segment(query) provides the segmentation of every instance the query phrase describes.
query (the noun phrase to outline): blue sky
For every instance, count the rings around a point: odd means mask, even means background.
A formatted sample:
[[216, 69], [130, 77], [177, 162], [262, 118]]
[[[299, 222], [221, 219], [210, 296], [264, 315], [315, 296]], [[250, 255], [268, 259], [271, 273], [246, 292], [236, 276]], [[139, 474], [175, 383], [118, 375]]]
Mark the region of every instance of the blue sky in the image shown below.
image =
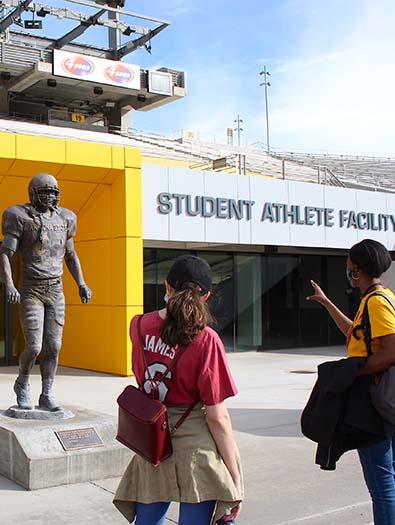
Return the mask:
[[[225, 142], [226, 128], [234, 125], [233, 121], [239, 113], [244, 122], [243, 143], [265, 142], [265, 122], [263, 88], [259, 86], [259, 72], [265, 63], [272, 74], [269, 91], [270, 141], [272, 146], [283, 149], [381, 154], [395, 155], [394, 129], [395, 125], [394, 65], [395, 47], [395, 2], [391, 0], [249, 0], [240, 1], [231, 0], [126, 0], [126, 9], [169, 20], [172, 24], [152, 41], [152, 55], [140, 50], [128, 56], [126, 61], [146, 67], [168, 67], [184, 70], [187, 74], [188, 97], [148, 113], [134, 112], [132, 124], [134, 128], [166, 133], [177, 133], [182, 129], [200, 132], [202, 137]], [[105, 34], [94, 30], [86, 34], [92, 41], [103, 42]], [[68, 4], [69, 9], [84, 9], [74, 4]]]

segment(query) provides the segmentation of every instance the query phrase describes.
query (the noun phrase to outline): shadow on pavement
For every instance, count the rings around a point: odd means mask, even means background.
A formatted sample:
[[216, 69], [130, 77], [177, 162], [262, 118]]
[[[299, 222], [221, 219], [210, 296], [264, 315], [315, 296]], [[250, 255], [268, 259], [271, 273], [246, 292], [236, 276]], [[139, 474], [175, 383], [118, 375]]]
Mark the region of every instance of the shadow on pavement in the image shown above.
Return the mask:
[[300, 422], [301, 410], [297, 409], [246, 409], [230, 408], [229, 410], [232, 420], [233, 427], [236, 431], [260, 436], [273, 437], [303, 437], [300, 428]]

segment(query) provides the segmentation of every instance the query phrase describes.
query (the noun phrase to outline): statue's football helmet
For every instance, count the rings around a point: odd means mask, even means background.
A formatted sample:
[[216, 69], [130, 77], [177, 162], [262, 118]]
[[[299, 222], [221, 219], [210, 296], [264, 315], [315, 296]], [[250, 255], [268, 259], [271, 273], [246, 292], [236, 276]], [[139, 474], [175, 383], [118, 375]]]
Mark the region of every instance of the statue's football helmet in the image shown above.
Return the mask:
[[32, 178], [29, 184], [28, 190], [31, 204], [36, 208], [45, 210], [46, 209], [55, 210], [59, 204], [60, 192], [56, 178], [49, 174], [41, 173]]

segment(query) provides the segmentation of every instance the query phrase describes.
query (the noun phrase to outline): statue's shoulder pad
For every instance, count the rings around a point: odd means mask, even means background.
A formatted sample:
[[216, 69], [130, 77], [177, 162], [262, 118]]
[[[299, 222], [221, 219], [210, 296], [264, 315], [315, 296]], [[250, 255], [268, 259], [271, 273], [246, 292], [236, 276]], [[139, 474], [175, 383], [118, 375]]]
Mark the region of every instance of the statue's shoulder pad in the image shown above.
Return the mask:
[[69, 221], [75, 221], [76, 219], [76, 215], [72, 210], [65, 208], [59, 207], [58, 210], [59, 215], [65, 219]]
[[28, 214], [25, 205], [16, 205], [9, 207], [4, 210], [3, 215], [6, 217], [12, 217], [24, 219], [28, 217]]

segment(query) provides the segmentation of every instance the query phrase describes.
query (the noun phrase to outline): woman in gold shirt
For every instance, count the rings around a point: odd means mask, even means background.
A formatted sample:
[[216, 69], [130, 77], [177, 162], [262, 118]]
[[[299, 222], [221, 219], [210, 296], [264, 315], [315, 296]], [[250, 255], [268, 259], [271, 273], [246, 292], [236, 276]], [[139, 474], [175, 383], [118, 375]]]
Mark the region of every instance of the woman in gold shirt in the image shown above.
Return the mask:
[[[352, 247], [348, 256], [346, 266], [347, 277], [352, 287], [359, 288], [362, 294], [361, 301], [356, 315], [353, 321], [337, 308], [313, 280], [312, 284], [315, 293], [306, 299], [316, 301], [323, 305], [337, 325], [347, 338], [347, 352], [349, 357], [367, 357], [368, 353], [362, 331], [360, 328], [364, 307], [369, 298], [368, 310], [371, 327], [372, 347], [373, 354], [369, 357], [361, 370], [361, 374], [373, 374], [387, 370], [391, 366], [395, 364], [395, 312], [389, 301], [383, 297], [375, 295], [369, 299], [371, 295], [378, 291], [386, 295], [395, 301], [395, 296], [391, 290], [384, 287], [380, 279], [383, 273], [388, 270], [392, 262], [390, 254], [382, 244], [370, 239], [365, 239]], [[358, 450], [360, 460], [365, 480], [372, 499], [375, 525], [395, 525], [395, 437], [389, 437], [379, 443]]]

